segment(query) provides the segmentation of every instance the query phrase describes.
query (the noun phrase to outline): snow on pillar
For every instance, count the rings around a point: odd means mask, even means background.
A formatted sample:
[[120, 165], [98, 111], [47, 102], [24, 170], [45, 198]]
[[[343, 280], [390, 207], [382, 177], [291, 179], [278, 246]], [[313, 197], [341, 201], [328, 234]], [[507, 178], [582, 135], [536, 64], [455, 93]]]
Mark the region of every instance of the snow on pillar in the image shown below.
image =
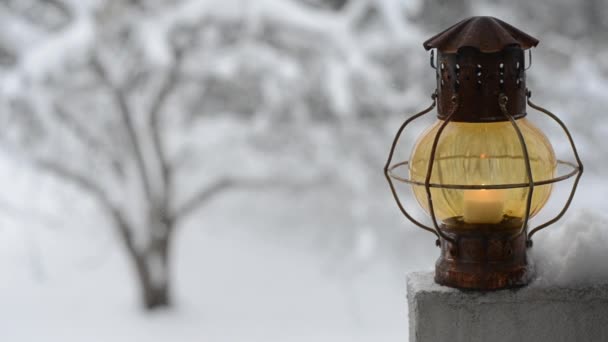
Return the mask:
[[608, 341], [608, 283], [598, 285], [561, 287], [533, 283], [526, 287], [513, 290], [504, 290], [492, 292], [468, 292], [438, 285], [434, 281], [432, 272], [410, 273], [407, 280], [410, 327], [410, 342], [439, 342], [443, 341], [460, 342], [545, 341]]

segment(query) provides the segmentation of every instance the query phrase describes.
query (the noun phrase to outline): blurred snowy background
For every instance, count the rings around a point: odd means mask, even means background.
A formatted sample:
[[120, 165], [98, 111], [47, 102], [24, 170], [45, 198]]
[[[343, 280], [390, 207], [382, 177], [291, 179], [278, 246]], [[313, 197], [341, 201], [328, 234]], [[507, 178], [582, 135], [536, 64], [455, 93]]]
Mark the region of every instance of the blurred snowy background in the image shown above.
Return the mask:
[[[571, 1], [475, 0], [1, 0], [0, 5], [0, 184], [3, 189], [0, 205], [0, 341], [210, 341], [249, 342], [260, 341], [407, 341], [406, 272], [432, 268], [438, 255], [433, 236], [415, 228], [400, 215], [381, 172], [394, 133], [405, 117], [429, 105], [434, 79], [422, 41], [468, 15], [494, 15], [541, 39], [527, 77], [535, 102], [554, 111], [570, 126], [587, 169], [566, 224], [538, 234], [534, 257], [550, 271], [573, 266], [578, 280], [606, 280], [593, 269], [577, 267], [584, 249], [601, 261], [607, 257], [603, 243], [588, 249], [589, 241], [608, 242], [603, 213], [608, 184], [601, 179], [608, 157], [606, 110], [608, 106], [608, 2], [601, 0]], [[567, 143], [557, 126], [531, 110], [530, 117], [548, 132], [561, 158], [572, 160]], [[537, 220], [550, 217], [566, 198], [570, 184], [557, 185], [553, 199]], [[429, 118], [405, 134], [407, 144], [433, 119]], [[569, 273], [542, 274], [543, 278], [568, 283]], [[543, 251], [543, 243], [563, 246], [558, 255]], [[400, 159], [410, 156], [406, 146]], [[410, 198], [409, 205], [423, 215]]]

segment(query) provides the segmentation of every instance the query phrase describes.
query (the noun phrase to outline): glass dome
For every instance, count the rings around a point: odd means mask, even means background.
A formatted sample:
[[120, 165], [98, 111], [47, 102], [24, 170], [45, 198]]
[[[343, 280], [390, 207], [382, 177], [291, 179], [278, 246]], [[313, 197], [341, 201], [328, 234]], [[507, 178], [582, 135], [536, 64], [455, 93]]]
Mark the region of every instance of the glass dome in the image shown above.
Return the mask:
[[[451, 122], [444, 129], [439, 140], [434, 161], [431, 183], [461, 185], [490, 185], [528, 183], [522, 147], [515, 130], [510, 121], [485, 123]], [[526, 204], [529, 189], [525, 187], [507, 189], [491, 189], [469, 190], [437, 188], [430, 188], [436, 217], [445, 223], [498, 224], [508, 222], [521, 225], [525, 216]], [[526, 118], [516, 120], [527, 146], [534, 181], [548, 180], [554, 177], [557, 163], [554, 151], [546, 136]], [[433, 141], [443, 121], [438, 119], [419, 139], [415, 145], [409, 163], [409, 174], [411, 180], [424, 183], [426, 177]], [[530, 217], [538, 213], [548, 200], [552, 189], [551, 183], [534, 187]], [[427, 193], [424, 186], [413, 185], [414, 194], [420, 205], [429, 213]], [[459, 224], [460, 227], [471, 226]]]

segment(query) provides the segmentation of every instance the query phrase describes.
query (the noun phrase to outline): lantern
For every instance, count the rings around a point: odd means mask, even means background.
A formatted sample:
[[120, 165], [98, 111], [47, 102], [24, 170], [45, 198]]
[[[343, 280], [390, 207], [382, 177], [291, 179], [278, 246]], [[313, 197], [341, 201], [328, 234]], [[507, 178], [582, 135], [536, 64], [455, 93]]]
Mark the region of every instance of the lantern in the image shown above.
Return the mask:
[[[440, 284], [463, 289], [491, 290], [526, 285], [531, 275], [526, 254], [535, 233], [560, 219], [569, 207], [583, 171], [583, 167], [570, 134], [564, 124], [554, 114], [530, 102], [531, 93], [526, 87], [525, 49], [529, 52], [529, 65], [532, 59], [529, 49], [538, 45], [538, 40], [501, 20], [491, 17], [473, 17], [460, 22], [426, 41], [423, 46], [431, 52], [431, 66], [436, 69], [437, 88], [433, 94], [431, 106], [406, 120], [399, 129], [392, 146], [384, 171], [395, 199], [402, 213], [416, 225], [435, 234], [441, 253], [436, 265], [435, 281]], [[551, 144], [542, 131], [526, 119], [526, 104], [557, 122], [563, 129], [574, 153], [575, 163], [557, 160]], [[438, 120], [418, 139], [408, 160], [393, 164], [393, 154], [404, 128], [412, 121], [430, 112], [436, 106]], [[529, 228], [529, 220], [540, 211], [549, 198], [553, 184], [576, 175], [571, 192], [562, 210], [552, 219], [532, 229]], [[412, 218], [401, 202], [395, 187], [395, 181], [411, 185], [414, 196], [431, 218], [432, 226], [428, 226]]]

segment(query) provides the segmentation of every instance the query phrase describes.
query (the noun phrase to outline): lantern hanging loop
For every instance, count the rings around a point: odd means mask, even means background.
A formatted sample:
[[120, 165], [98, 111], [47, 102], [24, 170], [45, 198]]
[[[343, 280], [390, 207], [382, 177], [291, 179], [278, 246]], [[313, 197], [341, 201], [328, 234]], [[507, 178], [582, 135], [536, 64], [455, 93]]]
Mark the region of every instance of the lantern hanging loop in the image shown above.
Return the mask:
[[529, 62], [527, 66], [526, 68], [525, 66], [525, 70], [527, 70], [531, 68], [532, 64], [532, 53], [531, 49], [528, 49], [529, 61]]
[[430, 55], [430, 66], [434, 69], [436, 70], [437, 69], [436, 65], [435, 53], [435, 49], [432, 49]]

